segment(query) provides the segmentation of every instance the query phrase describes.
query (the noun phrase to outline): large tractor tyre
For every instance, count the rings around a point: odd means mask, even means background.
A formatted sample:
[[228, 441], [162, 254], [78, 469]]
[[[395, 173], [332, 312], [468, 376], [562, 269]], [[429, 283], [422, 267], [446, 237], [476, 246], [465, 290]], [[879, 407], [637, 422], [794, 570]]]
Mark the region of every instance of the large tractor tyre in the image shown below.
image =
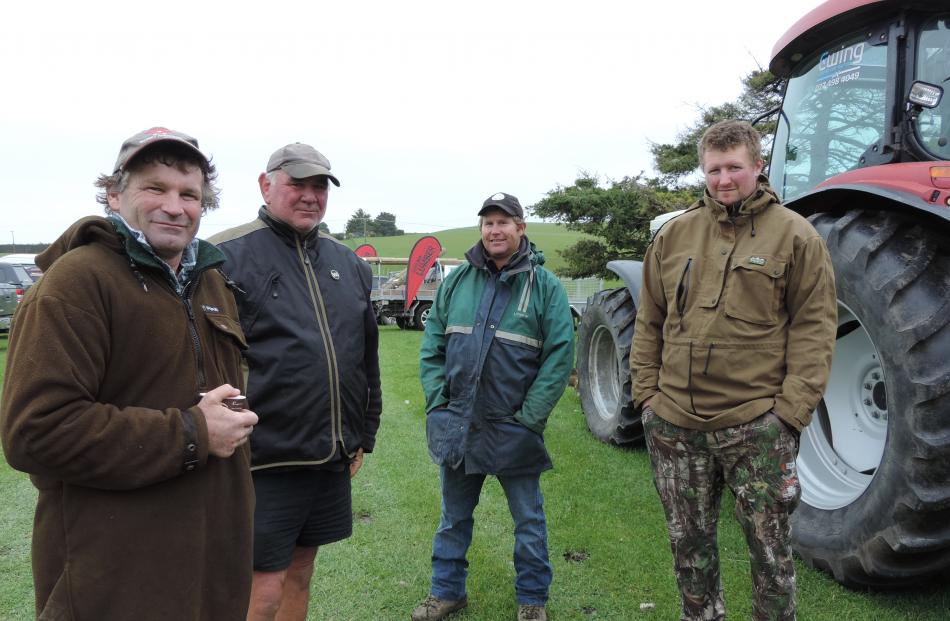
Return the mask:
[[836, 580], [850, 587], [890, 587], [913, 583], [950, 566], [950, 235], [895, 213], [854, 210], [843, 215], [815, 214], [810, 220], [826, 241], [835, 269], [838, 304], [838, 332], [829, 386], [811, 424], [804, 431], [797, 463], [803, 492], [801, 503], [792, 516], [793, 548], [809, 565], [832, 573]]
[[623, 287], [599, 292], [591, 297], [579, 324], [577, 334], [577, 373], [581, 403], [589, 428], [594, 436], [604, 442], [624, 446], [643, 443], [643, 431], [639, 415], [635, 415], [631, 399], [631, 382], [629, 362], [636, 312], [629, 290]]
[[431, 307], [431, 302], [420, 302], [415, 310], [413, 318], [413, 327], [417, 330], [424, 330], [427, 322]]

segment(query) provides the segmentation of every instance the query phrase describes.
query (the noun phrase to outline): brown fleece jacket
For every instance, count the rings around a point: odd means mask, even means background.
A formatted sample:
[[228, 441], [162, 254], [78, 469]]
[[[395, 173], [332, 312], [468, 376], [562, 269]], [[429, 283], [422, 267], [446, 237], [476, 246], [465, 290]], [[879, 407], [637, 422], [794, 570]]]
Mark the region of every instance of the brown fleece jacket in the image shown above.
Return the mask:
[[253, 492], [246, 447], [225, 460], [208, 455], [207, 426], [197, 405], [199, 392], [227, 383], [243, 389], [240, 355], [243, 340], [233, 296], [215, 267], [223, 259], [218, 250], [202, 241], [192, 282], [185, 291], [193, 313], [152, 256], [103, 217], [82, 218], [37, 260], [46, 273], [29, 291], [13, 319], [0, 416], [0, 433], [6, 458], [14, 468], [28, 472], [39, 492], [33, 537], [33, 568], [38, 618], [45, 620], [86, 620], [187, 621], [244, 619], [251, 578]]

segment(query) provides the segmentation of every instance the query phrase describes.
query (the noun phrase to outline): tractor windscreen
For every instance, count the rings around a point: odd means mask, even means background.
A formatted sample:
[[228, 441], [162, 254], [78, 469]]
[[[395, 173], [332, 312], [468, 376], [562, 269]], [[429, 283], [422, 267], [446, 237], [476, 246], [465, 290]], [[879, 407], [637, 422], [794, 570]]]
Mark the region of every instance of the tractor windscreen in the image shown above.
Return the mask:
[[868, 38], [866, 28], [859, 33], [841, 40], [804, 60], [790, 77], [777, 129], [770, 168], [770, 182], [786, 201], [800, 195], [833, 176], [858, 167], [864, 154], [882, 142], [885, 130], [887, 38]]
[[924, 148], [937, 159], [950, 161], [950, 14], [938, 16], [925, 22], [922, 27], [918, 39], [916, 59], [916, 79], [943, 87], [944, 94], [937, 108], [921, 110], [916, 125], [917, 139]]

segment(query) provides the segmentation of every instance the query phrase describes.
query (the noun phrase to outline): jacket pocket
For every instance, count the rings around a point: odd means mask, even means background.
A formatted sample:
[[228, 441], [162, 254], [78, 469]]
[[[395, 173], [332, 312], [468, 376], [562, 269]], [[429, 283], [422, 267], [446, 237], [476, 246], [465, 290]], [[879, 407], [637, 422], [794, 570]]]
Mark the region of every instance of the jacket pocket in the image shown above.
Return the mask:
[[271, 272], [261, 281], [263, 286], [256, 288], [252, 288], [251, 284], [240, 283], [243, 288], [235, 292], [235, 298], [239, 305], [241, 326], [245, 334], [250, 334], [260, 314], [261, 310], [270, 300], [279, 298], [279, 287], [280, 273]]
[[771, 256], [755, 255], [736, 256], [734, 263], [730, 269], [730, 282], [725, 301], [725, 314], [731, 317], [759, 325], [775, 325], [778, 321], [779, 303], [784, 294], [786, 265], [784, 261]]
[[217, 371], [217, 376], [208, 376], [213, 386], [225, 382], [237, 387], [244, 386], [244, 379], [241, 375], [242, 356], [241, 352], [249, 348], [239, 322], [226, 314], [206, 313], [205, 316], [209, 326], [211, 337], [205, 347], [210, 348]]
[[499, 474], [507, 474], [511, 475], [541, 472], [552, 467], [551, 461], [544, 444], [543, 436], [524, 425], [512, 415], [487, 415], [484, 420], [483, 441], [482, 445], [488, 458], [487, 471]]
[[693, 258], [689, 257], [685, 265], [675, 292], [675, 301], [676, 311], [681, 319], [685, 310], [689, 292], [690, 271]]
[[244, 334], [239, 322], [224, 314], [210, 313], [205, 313], [206, 317], [215, 330], [214, 333], [223, 335], [230, 341], [232, 345], [236, 345], [242, 350], [246, 350], [248, 347]]

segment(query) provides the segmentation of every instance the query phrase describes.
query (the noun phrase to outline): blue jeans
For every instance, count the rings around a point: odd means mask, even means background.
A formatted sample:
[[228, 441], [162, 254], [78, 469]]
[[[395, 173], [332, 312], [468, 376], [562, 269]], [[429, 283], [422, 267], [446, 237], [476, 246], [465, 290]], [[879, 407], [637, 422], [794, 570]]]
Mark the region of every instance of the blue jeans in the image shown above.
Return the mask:
[[[442, 600], [458, 600], [466, 595], [465, 583], [468, 563], [465, 557], [471, 542], [474, 522], [473, 515], [486, 475], [482, 474], [464, 474], [464, 464], [457, 469], [441, 465], [442, 499], [441, 520], [433, 541], [432, 568], [432, 594]], [[548, 555], [546, 523], [540, 486], [540, 474], [497, 477], [505, 493], [514, 523], [515, 542], [513, 556], [516, 572], [515, 587], [517, 603], [544, 605], [548, 598], [548, 590], [553, 574]]]

